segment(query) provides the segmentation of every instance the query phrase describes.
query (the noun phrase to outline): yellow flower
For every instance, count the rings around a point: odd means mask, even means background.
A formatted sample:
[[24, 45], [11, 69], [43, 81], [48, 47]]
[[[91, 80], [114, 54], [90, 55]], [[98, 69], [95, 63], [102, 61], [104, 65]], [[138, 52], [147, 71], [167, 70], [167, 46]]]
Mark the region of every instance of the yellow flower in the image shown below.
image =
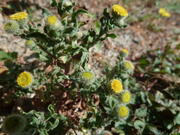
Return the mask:
[[58, 24], [58, 18], [55, 16], [48, 16], [47, 21], [48, 24], [51, 25], [56, 25], [57, 22]]
[[131, 100], [131, 93], [128, 91], [126, 91], [122, 93], [121, 97], [121, 101], [124, 103], [129, 103]]
[[128, 56], [129, 53], [128, 49], [121, 49], [120, 54], [123, 56]]
[[82, 79], [86, 80], [90, 80], [89, 81], [94, 79], [94, 74], [91, 72], [83, 72], [82, 75]]
[[132, 62], [130, 61], [124, 61], [124, 65], [125, 69], [130, 70], [128, 71], [133, 71], [134, 70], [134, 66]]
[[19, 12], [14, 14], [13, 14], [9, 16], [11, 20], [18, 20], [16, 21], [26, 19], [28, 16], [29, 15], [25, 12]]
[[128, 13], [126, 9], [120, 5], [116, 4], [112, 6], [112, 8], [113, 12], [120, 16], [128, 16]]
[[121, 81], [116, 79], [114, 79], [111, 81], [111, 85], [110, 83], [112, 91], [116, 93], [119, 93], [123, 91], [123, 86]]
[[23, 88], [26, 88], [31, 85], [33, 81], [33, 77], [31, 73], [29, 72], [23, 71], [25, 72], [20, 73], [17, 78], [17, 84]]
[[129, 114], [129, 108], [124, 105], [120, 105], [118, 109], [118, 116], [121, 118], [127, 118]]
[[170, 17], [171, 15], [166, 9], [162, 8], [159, 9], [159, 14], [162, 16], [166, 17]]

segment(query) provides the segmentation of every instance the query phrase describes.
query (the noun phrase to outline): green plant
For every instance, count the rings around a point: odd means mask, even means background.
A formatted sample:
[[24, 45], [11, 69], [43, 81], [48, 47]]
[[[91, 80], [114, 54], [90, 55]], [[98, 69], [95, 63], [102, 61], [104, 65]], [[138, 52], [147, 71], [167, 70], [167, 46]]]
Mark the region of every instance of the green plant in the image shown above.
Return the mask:
[[62, 134], [65, 129], [67, 122], [68, 119], [65, 116], [57, 114], [54, 109], [52, 105], [49, 105], [48, 108], [48, 112], [46, 114], [43, 112], [39, 112], [34, 110], [26, 113], [24, 112], [25, 117], [27, 118], [28, 124], [25, 131], [30, 134], [33, 135], [37, 134], [38, 133], [40, 135], [46, 135], [53, 134], [57, 133], [55, 131], [58, 126], [64, 126], [64, 130], [62, 127], [59, 127], [58, 132], [61, 131]]
[[[109, 37], [112, 38], [116, 38], [116, 35], [111, 31], [115, 28], [125, 28], [125, 19], [129, 13], [121, 5], [115, 5], [112, 7], [112, 11], [105, 9], [101, 18], [95, 22], [95, 27], [90, 27], [87, 31], [83, 30], [87, 22], [80, 21], [80, 15], [86, 15], [92, 18], [96, 18], [94, 16], [84, 9], [76, 8], [74, 3], [70, 1], [64, 0], [57, 2], [54, 0], [49, 1], [53, 7], [56, 7], [59, 15], [55, 16], [47, 10], [44, 10], [44, 15], [45, 25], [35, 24], [28, 19], [28, 14], [25, 12], [21, 12], [11, 15], [10, 18], [20, 26], [18, 31], [14, 34], [27, 40], [25, 44], [36, 53], [37, 59], [45, 63], [43, 69], [37, 68], [31, 73], [26, 71], [20, 73], [16, 79], [19, 90], [15, 93], [18, 98], [25, 96], [30, 93], [35, 93], [35, 96], [46, 106], [53, 103], [56, 111], [63, 112], [62, 104], [56, 101], [60, 97], [56, 96], [65, 93], [67, 93], [71, 101], [82, 100], [84, 101], [86, 107], [82, 110], [81, 106], [77, 108], [69, 108], [69, 111], [73, 110], [72, 114], [76, 114], [75, 109], [81, 109], [84, 113], [83, 117], [79, 116], [74, 117], [65, 113], [66, 117], [62, 117], [63, 113], [58, 114], [53, 110], [51, 104], [48, 109], [49, 113], [39, 112], [34, 110], [27, 113], [24, 113], [28, 120], [28, 127], [26, 131], [30, 132], [34, 134], [38, 133], [42, 135], [55, 133], [57, 128], [63, 123], [62, 131], [72, 128], [78, 129], [85, 126], [90, 123], [95, 122], [91, 129], [103, 126], [108, 126], [103, 124], [105, 121], [100, 122], [91, 120], [95, 119], [99, 119], [101, 115], [112, 115], [116, 119], [118, 118], [115, 110], [112, 114], [111, 113], [110, 109], [114, 109], [120, 102], [120, 97], [107, 89], [113, 89], [112, 86], [106, 85], [116, 78], [122, 81], [121, 87], [121, 91], [123, 90], [124, 82], [126, 79], [126, 84], [125, 88], [128, 88], [128, 77], [129, 73], [126, 73], [125, 68], [122, 63], [117, 67], [112, 70], [123, 70], [125, 78], [121, 78], [120, 74], [116, 75], [114, 73], [109, 77], [105, 75], [103, 78], [97, 78], [95, 73], [88, 68], [89, 52], [90, 48], [98, 44]], [[99, 103], [95, 106], [95, 99], [91, 99], [92, 96], [99, 97], [102, 105], [107, 103], [107, 107], [100, 107]], [[99, 112], [90, 112], [87, 110], [94, 108], [95, 110], [99, 107], [101, 108]], [[119, 91], [119, 87], [116, 88], [116, 81], [114, 86], [117, 91]], [[109, 67], [109, 71], [110, 73], [113, 67]], [[124, 56], [120, 57], [120, 59], [124, 59]], [[134, 69], [130, 69], [132, 73]], [[72, 119], [76, 119], [74, 123]], [[90, 118], [89, 117], [89, 113], [91, 113]], [[110, 119], [109, 116], [106, 121]], [[104, 91], [104, 94], [100, 94]]]
[[[139, 128], [139, 130], [144, 130], [144, 132], [150, 132], [154, 134], [165, 134], [178, 133], [178, 127], [179, 119], [178, 121], [179, 113], [179, 94], [178, 87], [180, 86], [178, 81], [179, 77], [179, 67], [177, 63], [179, 63], [179, 58], [177, 54], [178, 50], [178, 46], [177, 45], [176, 49], [172, 49], [170, 46], [166, 46], [164, 51], [159, 49], [147, 52], [147, 54], [142, 56], [138, 61], [136, 70], [137, 74], [137, 79], [142, 85], [146, 91], [145, 93], [141, 93], [139, 98], [141, 97], [142, 102], [141, 109], [137, 109], [137, 115], [142, 118], [146, 118], [142, 120], [144, 121], [138, 121], [138, 123], [144, 128]], [[163, 121], [163, 123], [160, 122]], [[138, 75], [141, 74], [140, 76]], [[143, 84], [142, 82], [143, 79]], [[145, 123], [146, 120], [146, 125]]]

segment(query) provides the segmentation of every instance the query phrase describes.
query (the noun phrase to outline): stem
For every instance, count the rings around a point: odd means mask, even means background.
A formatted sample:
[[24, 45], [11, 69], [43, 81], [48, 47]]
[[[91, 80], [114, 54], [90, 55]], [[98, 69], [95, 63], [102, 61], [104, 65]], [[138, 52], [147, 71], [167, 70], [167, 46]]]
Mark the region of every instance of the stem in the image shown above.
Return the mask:
[[72, 128], [75, 134], [78, 135], [74, 128]]
[[61, 63], [61, 61], [55, 56], [46, 50], [42, 45], [38, 44], [37, 45], [38, 47], [46, 53], [52, 58], [56, 60], [57, 60], [59, 66], [64, 67], [65, 65]]

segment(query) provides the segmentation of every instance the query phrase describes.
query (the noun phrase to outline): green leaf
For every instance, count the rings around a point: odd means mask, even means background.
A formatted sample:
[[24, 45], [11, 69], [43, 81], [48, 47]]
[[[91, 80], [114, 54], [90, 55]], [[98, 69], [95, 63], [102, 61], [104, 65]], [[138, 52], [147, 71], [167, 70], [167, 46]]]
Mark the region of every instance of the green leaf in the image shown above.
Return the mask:
[[51, 7], [52, 6], [54, 7], [59, 5], [58, 4], [56, 1], [56, 0], [50, 0]]
[[149, 130], [156, 135], [162, 135], [162, 133], [154, 126], [148, 126]]
[[180, 69], [180, 64], [173, 65], [175, 66], [175, 68]]
[[175, 117], [174, 122], [174, 123], [180, 125], [180, 113]]
[[12, 60], [17, 58], [17, 53], [15, 52], [8, 53], [3, 51], [0, 51], [0, 61], [5, 60]]
[[53, 14], [47, 9], [47, 8], [43, 8], [42, 11], [43, 16], [48, 16]]
[[116, 106], [118, 102], [117, 99], [113, 96], [108, 96], [107, 98], [107, 102], [111, 109], [113, 110]]
[[106, 37], [111, 37], [109, 38], [115, 39], [117, 37], [116, 34], [110, 33], [112, 34], [107, 34]]
[[134, 123], [134, 127], [142, 132], [146, 124], [144, 124], [146, 123], [140, 120], [136, 120]]
[[95, 30], [98, 34], [100, 32], [101, 24], [99, 21], [96, 21], [95, 26]]
[[149, 59], [143, 58], [142, 57], [139, 61], [139, 64], [146, 66], [147, 66], [151, 63], [147, 60]]
[[138, 117], [145, 117], [147, 114], [147, 108], [145, 107], [137, 109], [136, 108], [135, 115]]
[[50, 113], [51, 114], [55, 113], [55, 111], [52, 104], [51, 103], [48, 107], [48, 110]]
[[92, 13], [91, 15], [87, 10], [83, 9], [80, 9], [78, 10], [72, 14], [72, 20], [76, 20], [76, 17], [81, 14], [86, 14], [92, 17]]

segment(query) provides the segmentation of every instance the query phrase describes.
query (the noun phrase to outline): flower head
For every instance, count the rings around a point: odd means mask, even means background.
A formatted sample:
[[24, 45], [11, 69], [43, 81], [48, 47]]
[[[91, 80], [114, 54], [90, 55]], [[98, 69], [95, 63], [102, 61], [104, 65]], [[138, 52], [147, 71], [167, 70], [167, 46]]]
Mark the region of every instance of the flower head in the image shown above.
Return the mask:
[[111, 86], [112, 91], [116, 93], [119, 93], [123, 91], [123, 86], [121, 81], [116, 79], [113, 79], [110, 84]]
[[128, 16], [128, 13], [126, 9], [120, 5], [116, 4], [112, 6], [112, 9], [114, 13], [120, 16]]
[[23, 131], [26, 126], [27, 122], [25, 117], [21, 115], [17, 114], [13, 114], [5, 118], [5, 120], [3, 122], [3, 130], [6, 132], [11, 133], [15, 133]]
[[124, 103], [129, 103], [131, 100], [131, 93], [128, 91], [124, 91], [121, 95], [121, 101]]
[[58, 18], [55, 16], [49, 16], [48, 15], [47, 20], [48, 25], [56, 25], [54, 24], [58, 23]]
[[28, 15], [26, 12], [20, 12], [13, 14], [8, 17], [12, 20], [17, 20], [17, 21], [25, 19], [29, 16]]
[[121, 55], [125, 57], [128, 56], [129, 52], [128, 49], [121, 49], [120, 54]]
[[61, 23], [56, 16], [48, 16], [46, 22], [47, 24], [50, 28], [55, 30], [59, 28], [62, 28], [62, 24]]
[[31, 73], [29, 72], [23, 71], [25, 72], [20, 73], [17, 78], [17, 84], [23, 88], [25, 88], [29, 87], [32, 83], [33, 81], [33, 77]]
[[94, 74], [91, 72], [86, 72], [88, 71], [82, 73], [82, 79], [89, 81], [93, 80], [94, 78]]
[[133, 71], [134, 70], [134, 66], [132, 62], [130, 61], [124, 61], [123, 65], [124, 63], [124, 68], [130, 71]]
[[4, 26], [4, 30], [8, 33], [14, 34], [18, 32], [19, 30], [19, 24], [15, 21], [9, 21], [11, 22], [7, 22]]
[[128, 107], [124, 105], [120, 105], [118, 108], [118, 116], [121, 118], [127, 118], [129, 114], [129, 108]]
[[171, 15], [166, 9], [162, 8], [159, 9], [159, 14], [164, 17], [170, 17]]

